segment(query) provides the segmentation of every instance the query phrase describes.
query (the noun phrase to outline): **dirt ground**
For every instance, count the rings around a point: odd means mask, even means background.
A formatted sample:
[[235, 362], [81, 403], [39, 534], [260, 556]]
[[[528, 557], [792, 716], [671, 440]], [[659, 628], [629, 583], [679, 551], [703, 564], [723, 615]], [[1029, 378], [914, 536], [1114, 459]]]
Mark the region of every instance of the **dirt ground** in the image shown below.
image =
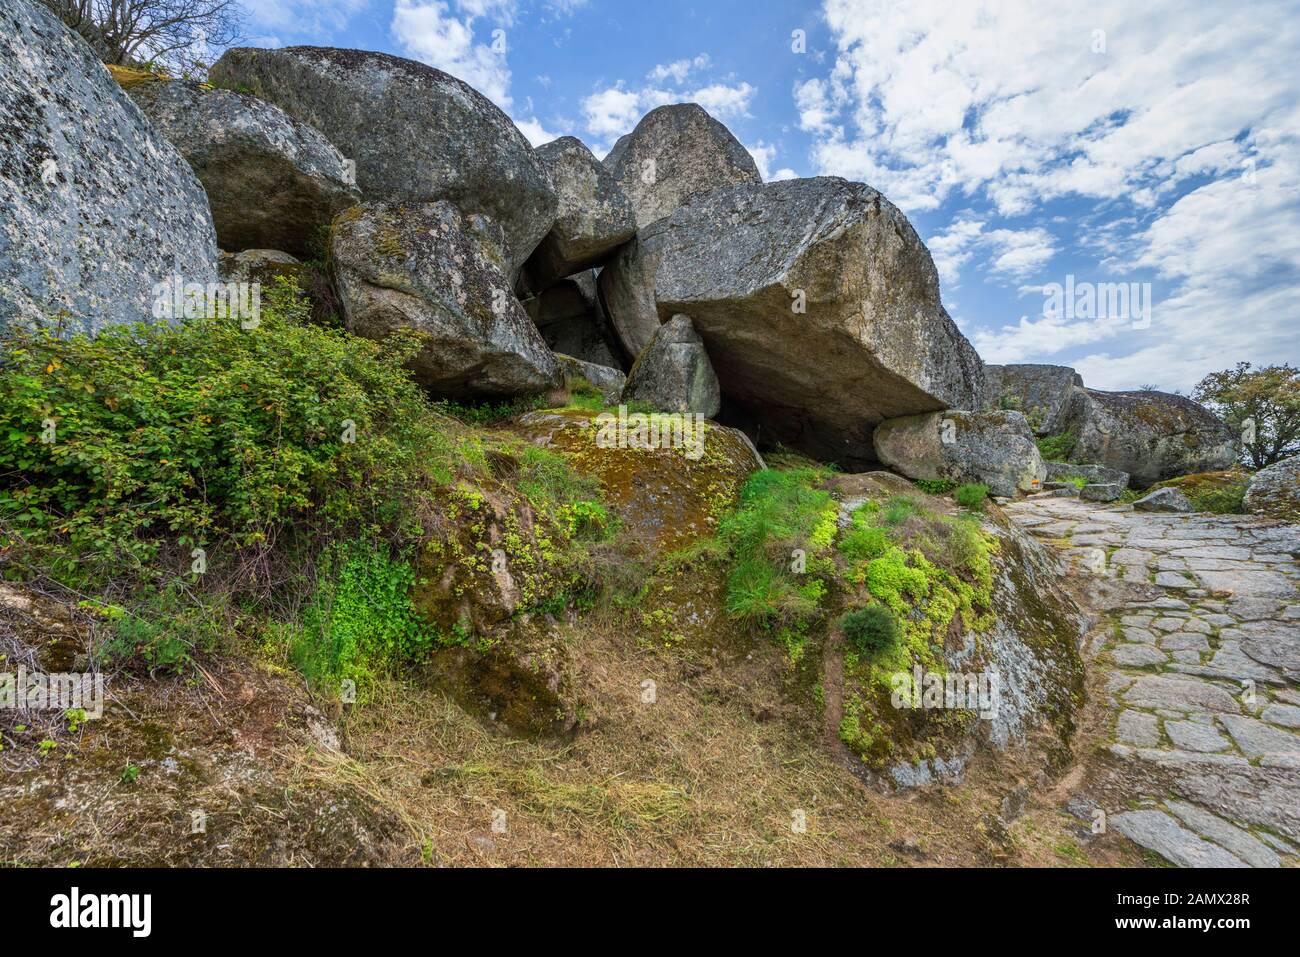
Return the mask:
[[[582, 731], [566, 739], [521, 740], [499, 731], [490, 717], [470, 715], [420, 675], [382, 680], [354, 705], [313, 698], [298, 676], [249, 654], [209, 664], [194, 679], [110, 677], [104, 717], [69, 730], [63, 715], [0, 716], [0, 860], [11, 865], [571, 866], [1076, 866], [1156, 863], [1118, 835], [1097, 836], [1063, 808], [1105, 735], [1105, 714], [1091, 694], [1069, 757], [1063, 760], [1058, 740], [1033, 738], [1012, 752], [977, 754], [961, 784], [883, 795], [862, 782], [818, 725], [781, 706], [788, 662], [777, 648], [698, 650], [646, 648], [619, 627], [596, 619], [573, 626], [567, 638], [585, 664], [589, 708]], [[25, 635], [33, 665], [43, 645], [66, 647], [89, 634], [66, 608], [10, 590], [0, 597], [0, 627], [12, 665]]]

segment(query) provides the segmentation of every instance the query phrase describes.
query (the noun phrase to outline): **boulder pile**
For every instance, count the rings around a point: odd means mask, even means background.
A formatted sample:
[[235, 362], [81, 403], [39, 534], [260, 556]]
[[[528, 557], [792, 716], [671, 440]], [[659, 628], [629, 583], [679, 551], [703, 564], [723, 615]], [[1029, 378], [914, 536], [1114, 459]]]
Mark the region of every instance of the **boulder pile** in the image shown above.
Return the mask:
[[[315, 318], [339, 317], [353, 333], [375, 339], [413, 330], [422, 346], [409, 365], [430, 394], [460, 400], [531, 395], [585, 379], [614, 399], [720, 417], [764, 444], [781, 443], [849, 469], [887, 464], [908, 476], [986, 482], [998, 496], [1087, 481], [1087, 498], [1110, 501], [1131, 482], [1140, 488], [1175, 475], [1225, 467], [1236, 455], [1234, 436], [1219, 420], [1188, 398], [1156, 392], [1111, 393], [1088, 389], [1072, 368], [1047, 365], [985, 365], [944, 309], [933, 259], [904, 214], [871, 186], [829, 176], [764, 183], [752, 156], [729, 130], [695, 103], [653, 109], [601, 159], [570, 135], [534, 149], [505, 113], [461, 80], [421, 63], [381, 53], [321, 47], [228, 49], [202, 85], [119, 68], [117, 85], [83, 41], [32, 0], [16, 0], [0, 19], [0, 125], [16, 159], [0, 168], [0, 322], [68, 313], [85, 330], [148, 318], [153, 286], [170, 277], [206, 283], [221, 278], [250, 282], [287, 274], [311, 295]], [[30, 90], [17, 64], [52, 78]]]

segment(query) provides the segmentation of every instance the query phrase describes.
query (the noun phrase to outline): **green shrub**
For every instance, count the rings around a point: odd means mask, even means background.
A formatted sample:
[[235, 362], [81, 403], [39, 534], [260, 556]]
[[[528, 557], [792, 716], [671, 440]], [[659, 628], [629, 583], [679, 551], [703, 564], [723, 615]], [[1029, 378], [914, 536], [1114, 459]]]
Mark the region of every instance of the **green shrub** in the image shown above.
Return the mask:
[[899, 526], [918, 511], [916, 503], [912, 499], [905, 497], [897, 497], [889, 501], [883, 509], [882, 520], [885, 524], [892, 526]]
[[870, 605], [845, 613], [840, 620], [840, 626], [846, 639], [861, 654], [865, 656], [871, 655], [890, 649], [898, 643], [900, 636], [900, 629], [896, 617], [888, 608], [878, 605]]
[[883, 529], [871, 523], [870, 515], [862, 508], [854, 512], [851, 526], [843, 535], [840, 542], [840, 552], [851, 562], [868, 561], [883, 555], [889, 545], [888, 537]]
[[1077, 434], [1073, 432], [1066, 432], [1055, 435], [1043, 437], [1035, 441], [1044, 460], [1060, 462], [1067, 461], [1074, 449], [1077, 442]]
[[177, 326], [143, 325], [105, 329], [93, 340], [82, 335], [60, 340], [49, 329], [11, 330], [0, 344], [9, 361], [0, 378], [0, 472], [8, 476], [0, 492], [0, 523], [29, 547], [92, 579], [131, 570], [144, 572], [164, 548], [206, 548], [224, 540], [233, 550], [266, 548], [286, 529], [333, 538], [361, 526], [383, 529], [397, 537], [415, 537], [410, 500], [429, 480], [449, 481], [456, 456], [440, 421], [402, 367], [418, 345], [409, 335], [377, 344], [300, 322], [304, 308], [293, 284], [282, 279], [265, 297], [259, 328], [244, 331], [236, 320], [192, 320]]
[[955, 488], [956, 483], [948, 479], [940, 479], [934, 480], [918, 479], [913, 482], [919, 489], [928, 494], [935, 495], [944, 495], [951, 491]]
[[279, 637], [287, 645], [290, 659], [309, 680], [318, 683], [349, 677], [355, 679], [368, 677], [378, 668], [405, 660], [418, 660], [428, 652], [435, 636], [411, 604], [411, 590], [416, 580], [410, 562], [390, 554], [386, 544], [357, 540], [332, 545], [319, 563], [319, 587], [295, 624], [285, 625]]
[[968, 483], [960, 486], [955, 490], [954, 497], [958, 504], [967, 509], [974, 510], [982, 509], [990, 488], [984, 483]]

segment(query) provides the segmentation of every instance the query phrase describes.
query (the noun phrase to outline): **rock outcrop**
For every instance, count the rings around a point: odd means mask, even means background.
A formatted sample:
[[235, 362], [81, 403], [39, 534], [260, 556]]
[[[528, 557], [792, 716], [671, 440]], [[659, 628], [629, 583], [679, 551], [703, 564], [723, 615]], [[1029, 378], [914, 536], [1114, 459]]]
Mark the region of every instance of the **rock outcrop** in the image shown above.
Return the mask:
[[434, 395], [448, 397], [503, 396], [537, 393], [561, 386], [562, 374], [553, 354], [511, 291], [500, 228], [484, 215], [463, 215], [453, 204], [444, 201], [429, 203], [366, 203], [342, 213], [332, 227], [331, 256], [347, 328], [355, 334], [380, 341], [398, 330], [413, 329], [422, 335], [422, 349], [409, 363], [416, 380]]
[[1095, 464], [1052, 462], [1045, 462], [1046, 474], [1046, 482], [1056, 482], [1078, 477], [1086, 479], [1089, 483], [1114, 484], [1127, 489], [1130, 476], [1124, 471]]
[[207, 197], [189, 165], [121, 90], [82, 39], [62, 25], [46, 8], [29, 0], [13, 0], [0, 8], [0, 327], [62, 313], [65, 327], [92, 333], [107, 325], [151, 319], [156, 285], [180, 276], [186, 282], [208, 283], [216, 281], [217, 247]]
[[1258, 471], [1251, 476], [1243, 502], [1243, 509], [1249, 513], [1260, 514], [1300, 524], [1300, 456], [1293, 456]]
[[619, 347], [596, 291], [596, 278], [594, 272], [588, 271], [563, 280], [523, 301], [524, 307], [541, 332], [548, 345], [557, 353], [564, 353], [589, 362], [623, 369]]
[[988, 485], [991, 495], [1006, 497], [1038, 491], [1042, 485], [1046, 472], [1027, 421], [1020, 412], [977, 412], [950, 411], [923, 414], [888, 420], [876, 427], [874, 439], [876, 453], [881, 461], [910, 478], [931, 480], [946, 479], [958, 482], [980, 482]]
[[1133, 508], [1138, 511], [1158, 511], [1188, 513], [1194, 510], [1191, 502], [1182, 492], [1172, 488], [1161, 488], [1150, 492], [1133, 502]]
[[606, 404], [615, 405], [620, 401], [627, 377], [620, 370], [586, 361], [557, 352], [556, 357], [564, 374], [566, 389], [573, 390], [575, 386], [584, 381], [599, 390]]
[[901, 212], [870, 187], [836, 178], [816, 178], [719, 189], [697, 197], [676, 212], [643, 228], [601, 273], [599, 284], [615, 330], [627, 355], [639, 354], [663, 321], [680, 312], [690, 315], [709, 352], [724, 395], [755, 416], [766, 435], [843, 465], [875, 461], [870, 434], [881, 420], [950, 408], [978, 408], [984, 378], [980, 359], [942, 307], [936, 270], [926, 248]]
[[635, 208], [636, 228], [641, 229], [658, 219], [670, 215], [691, 197], [721, 187], [744, 183], [760, 184], [762, 179], [752, 156], [727, 128], [694, 103], [660, 106], [645, 115], [632, 132], [619, 139], [603, 161]]
[[235, 48], [227, 51], [209, 72], [213, 82], [235, 89], [246, 89], [322, 132], [356, 167], [356, 180], [365, 200], [400, 201], [450, 200], [467, 214], [482, 213], [492, 217], [504, 231], [511, 280], [556, 220], [557, 198], [545, 170], [521, 132], [501, 110], [467, 84], [433, 67], [382, 53], [319, 47], [291, 47], [279, 49]]
[[1100, 463], [1129, 473], [1132, 483], [1140, 488], [1175, 476], [1227, 468], [1237, 457], [1238, 445], [1232, 429], [1202, 406], [1187, 397], [1150, 390], [1127, 392], [1105, 392], [1088, 389], [1075, 390], [1068, 415], [1067, 430], [1076, 435], [1071, 460]]
[[280, 249], [300, 256], [309, 252], [309, 243], [338, 213], [360, 201], [360, 194], [338, 150], [316, 129], [289, 116], [279, 108], [250, 95], [219, 89], [207, 89], [194, 82], [169, 81], [133, 84], [128, 91], [147, 116], [188, 161], [204, 187], [210, 203], [219, 245], [228, 252], [256, 248]]
[[669, 412], [695, 412], [710, 418], [718, 414], [720, 407], [720, 393], [717, 379], [704, 346], [687, 315], [677, 315], [659, 329], [633, 366], [623, 392], [623, 402], [639, 401], [648, 403], [657, 410]]
[[631, 203], [611, 174], [580, 140], [567, 136], [537, 148], [536, 154], [543, 164], [555, 188], [559, 203], [556, 221], [526, 265], [533, 288], [544, 289], [559, 279], [601, 264], [619, 246], [631, 239], [636, 230], [636, 220]]
[[1063, 431], [1074, 390], [1083, 386], [1083, 381], [1074, 369], [1063, 366], [1039, 364], [986, 365], [984, 366], [985, 376], [984, 406], [986, 410], [1015, 410], [1023, 413], [1037, 435], [1052, 435]]
[[678, 430], [685, 416], [607, 412], [595, 415], [574, 410], [547, 410], [525, 413], [516, 428], [532, 442], [564, 455], [579, 472], [599, 480], [605, 502], [624, 524], [636, 551], [655, 556], [679, 550], [715, 532], [720, 515], [735, 502], [745, 479], [764, 464], [742, 432], [710, 422], [700, 422], [698, 430]]

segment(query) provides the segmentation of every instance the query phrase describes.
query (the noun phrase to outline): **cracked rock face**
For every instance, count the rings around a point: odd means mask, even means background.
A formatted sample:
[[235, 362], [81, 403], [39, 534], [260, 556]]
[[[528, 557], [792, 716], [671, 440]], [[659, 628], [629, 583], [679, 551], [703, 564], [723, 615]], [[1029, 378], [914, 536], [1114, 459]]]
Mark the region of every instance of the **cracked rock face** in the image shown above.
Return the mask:
[[379, 341], [400, 330], [411, 329], [422, 335], [422, 348], [409, 364], [417, 381], [437, 397], [508, 396], [537, 393], [562, 386], [563, 378], [559, 364], [511, 290], [506, 274], [500, 227], [483, 215], [463, 215], [451, 202], [427, 203], [367, 203], [348, 210], [336, 220], [332, 230], [331, 254], [347, 327], [352, 333]]
[[536, 154], [546, 168], [557, 193], [559, 204], [557, 220], [527, 264], [531, 282], [539, 288], [545, 288], [557, 280], [603, 263], [616, 248], [635, 235], [636, 221], [631, 203], [611, 174], [580, 140], [566, 136], [537, 148]]
[[300, 256], [308, 253], [308, 242], [341, 211], [359, 202], [361, 193], [351, 181], [343, 156], [319, 131], [290, 117], [284, 111], [253, 96], [219, 89], [206, 90], [197, 83], [175, 81], [136, 84], [129, 93], [153, 123], [190, 163], [207, 192], [220, 248], [233, 252], [254, 248], [281, 249]]
[[636, 356], [663, 322], [680, 312], [690, 315], [708, 350], [724, 395], [754, 415], [766, 435], [847, 467], [876, 462], [871, 440], [875, 425], [887, 419], [956, 407], [977, 409], [983, 388], [982, 362], [941, 305], [937, 273], [928, 251], [902, 213], [873, 188], [835, 177], [732, 186], [695, 197], [672, 215], [645, 226], [600, 274], [600, 289], [624, 351]]
[[151, 319], [155, 285], [179, 274], [187, 282], [215, 282], [217, 247], [206, 194], [183, 157], [155, 129], [94, 56], [89, 46], [36, 2], [13, 0], [0, 8], [0, 327], [66, 311], [65, 328], [93, 333], [107, 325]]
[[658, 219], [671, 214], [693, 195], [740, 183], [761, 184], [762, 179], [752, 156], [727, 128], [695, 103], [660, 106], [644, 116], [633, 131], [619, 139], [603, 162], [635, 208], [636, 228], [641, 229]]
[[430, 66], [382, 53], [321, 47], [292, 47], [280, 49], [235, 48], [227, 51], [209, 72], [214, 83], [255, 94], [322, 132], [356, 167], [356, 180], [364, 199], [382, 201], [451, 201], [467, 214], [482, 213], [492, 217], [505, 233], [505, 259], [512, 278], [550, 229], [556, 217], [557, 197], [545, 170], [521, 132], [499, 108], [462, 81]]
[[1152, 390], [1118, 392], [1078, 389], [1073, 393], [1067, 426], [1079, 436], [1069, 458], [1082, 462], [1100, 463], [1129, 473], [1133, 484], [1140, 488], [1176, 476], [1227, 469], [1236, 459], [1238, 446], [1232, 429], [1199, 404], [1186, 397]]

